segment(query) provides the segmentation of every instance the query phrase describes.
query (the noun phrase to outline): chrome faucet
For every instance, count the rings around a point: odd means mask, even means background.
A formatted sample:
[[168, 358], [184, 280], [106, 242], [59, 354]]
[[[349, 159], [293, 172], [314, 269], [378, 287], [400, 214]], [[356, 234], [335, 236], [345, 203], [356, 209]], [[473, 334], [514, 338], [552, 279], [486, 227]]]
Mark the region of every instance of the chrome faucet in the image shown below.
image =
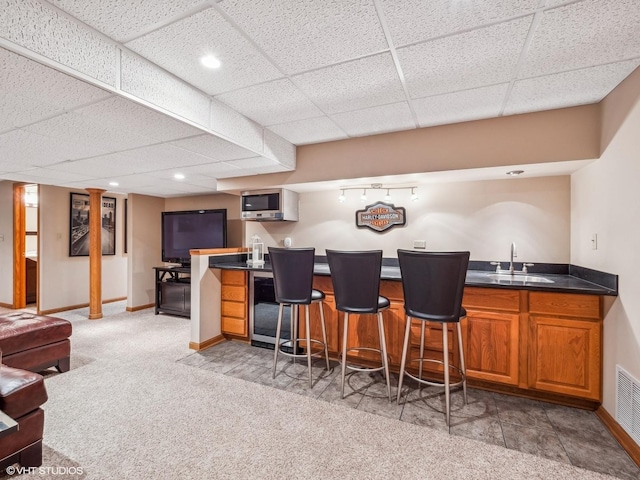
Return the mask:
[[515, 271], [514, 267], [513, 262], [514, 257], [517, 257], [517, 248], [515, 242], [512, 242], [510, 248], [510, 256], [509, 273], [513, 274]]

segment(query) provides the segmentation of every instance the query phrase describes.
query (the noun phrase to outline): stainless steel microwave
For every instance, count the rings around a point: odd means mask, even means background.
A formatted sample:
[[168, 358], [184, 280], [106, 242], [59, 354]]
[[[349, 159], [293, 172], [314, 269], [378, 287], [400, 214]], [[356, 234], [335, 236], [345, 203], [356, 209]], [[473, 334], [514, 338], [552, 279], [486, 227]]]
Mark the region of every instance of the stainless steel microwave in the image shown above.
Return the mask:
[[299, 201], [297, 193], [286, 189], [264, 189], [266, 190], [245, 191], [241, 192], [241, 220], [266, 221], [298, 221], [298, 205]]

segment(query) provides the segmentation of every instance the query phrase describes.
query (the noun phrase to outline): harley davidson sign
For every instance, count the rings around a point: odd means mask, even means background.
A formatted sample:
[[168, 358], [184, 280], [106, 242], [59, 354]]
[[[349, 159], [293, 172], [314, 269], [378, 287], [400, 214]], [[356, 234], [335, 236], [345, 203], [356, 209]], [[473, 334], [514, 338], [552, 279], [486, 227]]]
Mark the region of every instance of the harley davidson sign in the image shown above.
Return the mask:
[[369, 228], [377, 232], [382, 232], [399, 225], [405, 225], [405, 209], [402, 207], [395, 207], [394, 205], [381, 202], [376, 203], [365, 207], [365, 209], [356, 211], [356, 224], [358, 228]]

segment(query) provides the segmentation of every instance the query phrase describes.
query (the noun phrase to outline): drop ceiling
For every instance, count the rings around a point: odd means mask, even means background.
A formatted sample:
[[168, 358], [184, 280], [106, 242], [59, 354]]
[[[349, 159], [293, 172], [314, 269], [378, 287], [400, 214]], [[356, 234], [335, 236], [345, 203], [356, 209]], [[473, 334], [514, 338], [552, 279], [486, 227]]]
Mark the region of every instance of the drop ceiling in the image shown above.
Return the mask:
[[[594, 103], [601, 100], [640, 64], [640, 3], [636, 0], [220, 0], [110, 0], [4, 0], [0, 24], [0, 179], [82, 188], [97, 187], [118, 193], [138, 193], [165, 197], [216, 192], [218, 179], [285, 171], [295, 169], [295, 146], [361, 136]], [[201, 56], [213, 53], [223, 65], [211, 71], [200, 64]], [[558, 170], [537, 165], [535, 175], [558, 174]], [[503, 174], [494, 170], [477, 171], [477, 178]], [[563, 173], [582, 166], [585, 162], [563, 165]], [[178, 171], [186, 176], [179, 182], [172, 177]]]

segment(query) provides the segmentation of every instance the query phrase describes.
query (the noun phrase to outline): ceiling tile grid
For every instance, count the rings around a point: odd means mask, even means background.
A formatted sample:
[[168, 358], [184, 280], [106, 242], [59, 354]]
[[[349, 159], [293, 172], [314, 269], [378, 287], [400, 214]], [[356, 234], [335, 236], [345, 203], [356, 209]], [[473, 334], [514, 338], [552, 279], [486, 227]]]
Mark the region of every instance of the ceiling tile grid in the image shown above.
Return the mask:
[[217, 8], [224, 12], [269, 55], [284, 72], [290, 74], [333, 64], [388, 49], [387, 43], [377, 15], [374, 3], [370, 0], [336, 0], [328, 1], [306, 0], [224, 0], [218, 3]]
[[279, 124], [268, 127], [268, 129], [295, 145], [300, 145], [330, 141], [348, 138], [344, 131], [340, 128], [328, 116], [321, 116], [319, 117]]
[[468, 121], [499, 116], [509, 84], [505, 83], [497, 85], [439, 95], [413, 100], [412, 103], [421, 127]]
[[[235, 29], [213, 8], [205, 10], [127, 43], [126, 46], [161, 67], [167, 69], [208, 94], [213, 95], [282, 77], [278, 69]], [[203, 68], [199, 59], [206, 55], [213, 55], [220, 60], [222, 65], [215, 70]]]
[[599, 102], [618, 84], [640, 65], [640, 59], [622, 62], [539, 77], [516, 81], [510, 96], [504, 112], [507, 115], [572, 106]]
[[256, 85], [220, 95], [214, 97], [253, 120], [265, 126], [320, 116], [324, 113], [315, 105], [288, 79], [282, 79]]
[[636, 0], [585, 0], [552, 9], [546, 10], [534, 34], [531, 45], [519, 76], [523, 78], [571, 70], [640, 57], [640, 3]]
[[123, 91], [171, 112], [193, 122], [208, 127], [209, 117], [209, 98], [197, 90], [176, 78], [172, 77], [155, 65], [141, 58], [126, 51], [122, 51], [121, 60], [121, 87]]
[[292, 81], [321, 109], [327, 114], [344, 112], [402, 101], [406, 99], [398, 74], [393, 62], [391, 54], [384, 53], [293, 76]]
[[0, 9], [3, 13], [3, 20], [0, 24], [0, 36], [17, 44], [94, 78], [111, 86], [115, 86], [115, 69], [116, 49], [115, 44], [90, 31], [36, 0], [1, 0]]
[[403, 130], [407, 130], [415, 127], [415, 122], [413, 119], [411, 111], [407, 102], [399, 102], [393, 104], [378, 106], [354, 111], [335, 114], [331, 116], [335, 123], [339, 126], [351, 137]]
[[398, 54], [406, 79], [409, 92], [412, 99], [506, 82], [510, 80], [513, 76], [533, 18], [529, 16], [509, 22], [439, 39], [408, 47], [398, 49]]
[[194, 137], [171, 142], [171, 144], [177, 147], [202, 155], [215, 162], [219, 162], [223, 161], [250, 157], [255, 155], [255, 152], [213, 135], [205, 134]]
[[187, 10], [201, 4], [203, 0], [159, 0], [128, 2], [124, 2], [120, 0], [101, 0], [97, 1], [85, 0], [47, 0], [51, 3], [115, 40], [120, 41], [138, 33], [154, 25], [165, 22]]
[[533, 13], [539, 5], [539, 0], [513, 0], [505, 2], [504, 0], [464, 1], [440, 0], [380, 0], [389, 29], [395, 46], [397, 47], [426, 40], [460, 31], [473, 29], [481, 26], [506, 20], [516, 16]]

